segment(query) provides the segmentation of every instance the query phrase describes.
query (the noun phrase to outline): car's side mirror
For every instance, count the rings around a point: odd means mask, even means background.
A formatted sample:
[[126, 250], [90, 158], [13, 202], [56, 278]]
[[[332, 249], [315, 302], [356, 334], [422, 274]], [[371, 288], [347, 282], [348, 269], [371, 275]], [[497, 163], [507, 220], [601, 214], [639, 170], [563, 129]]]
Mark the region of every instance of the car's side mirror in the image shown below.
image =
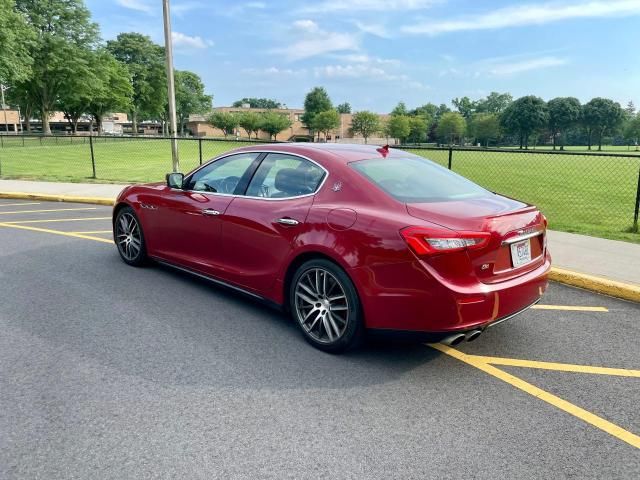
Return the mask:
[[166, 178], [167, 186], [171, 188], [182, 189], [183, 187], [184, 178], [184, 174], [182, 173], [167, 173]]

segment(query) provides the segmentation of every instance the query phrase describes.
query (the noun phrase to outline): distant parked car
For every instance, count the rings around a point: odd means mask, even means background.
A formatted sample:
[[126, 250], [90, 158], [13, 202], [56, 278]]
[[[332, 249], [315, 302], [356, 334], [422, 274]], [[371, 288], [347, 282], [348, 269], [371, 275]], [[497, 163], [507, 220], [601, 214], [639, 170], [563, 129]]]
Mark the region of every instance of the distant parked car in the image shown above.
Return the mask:
[[357, 344], [366, 331], [412, 333], [426, 340], [454, 344], [475, 339], [487, 328], [509, 318], [538, 302], [545, 290], [551, 259], [546, 247], [546, 219], [536, 207], [493, 193], [430, 161], [403, 151], [363, 145], [323, 144], [274, 144], [244, 147], [215, 158], [187, 175], [167, 174], [167, 182], [127, 187], [119, 196], [113, 212], [114, 238], [123, 261], [139, 266], [149, 258], [239, 290], [289, 311], [308, 342], [324, 351], [339, 352]]

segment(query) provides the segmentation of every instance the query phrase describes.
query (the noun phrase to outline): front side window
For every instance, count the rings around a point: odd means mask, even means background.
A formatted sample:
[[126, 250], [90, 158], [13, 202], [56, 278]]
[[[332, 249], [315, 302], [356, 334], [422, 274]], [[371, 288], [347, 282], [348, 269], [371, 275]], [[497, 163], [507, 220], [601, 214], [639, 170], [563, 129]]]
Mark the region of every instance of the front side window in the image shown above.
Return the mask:
[[353, 168], [397, 200], [408, 203], [452, 201], [491, 195], [488, 191], [467, 179], [435, 163], [425, 159], [409, 157], [410, 158], [376, 159], [355, 161], [350, 163]]
[[187, 189], [189, 190], [216, 193], [233, 194], [238, 186], [240, 181], [251, 165], [260, 154], [255, 152], [249, 152], [228, 156], [215, 161], [202, 168], [192, 175], [188, 182]]
[[255, 197], [272, 198], [289, 198], [314, 193], [320, 185], [325, 175], [325, 171], [317, 165], [305, 159], [295, 156], [283, 154], [270, 153], [264, 159], [251, 180], [246, 195]]

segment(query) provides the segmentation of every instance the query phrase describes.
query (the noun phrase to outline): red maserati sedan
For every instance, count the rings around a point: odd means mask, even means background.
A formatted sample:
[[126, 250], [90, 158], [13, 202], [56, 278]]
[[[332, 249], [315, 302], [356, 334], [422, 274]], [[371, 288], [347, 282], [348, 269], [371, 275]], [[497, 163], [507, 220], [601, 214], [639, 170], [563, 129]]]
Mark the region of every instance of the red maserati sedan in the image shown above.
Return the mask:
[[120, 193], [113, 211], [114, 240], [124, 262], [137, 266], [151, 259], [238, 290], [290, 312], [307, 341], [325, 351], [340, 352], [357, 344], [366, 332], [415, 333], [423, 340], [453, 344], [476, 339], [484, 330], [518, 314], [539, 301], [546, 288], [551, 259], [546, 246], [546, 218], [536, 207], [489, 191], [423, 157], [385, 147], [333, 144], [274, 144], [243, 147], [219, 156], [186, 175], [178, 173], [168, 174], [166, 183], [129, 186]]

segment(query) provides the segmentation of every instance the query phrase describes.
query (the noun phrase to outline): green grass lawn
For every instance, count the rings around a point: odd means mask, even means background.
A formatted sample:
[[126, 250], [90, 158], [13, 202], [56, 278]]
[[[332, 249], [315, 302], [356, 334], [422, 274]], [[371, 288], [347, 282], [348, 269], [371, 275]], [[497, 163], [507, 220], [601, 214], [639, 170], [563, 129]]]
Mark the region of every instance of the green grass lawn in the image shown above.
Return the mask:
[[[547, 153], [520, 153], [505, 149], [505, 153], [477, 150], [453, 151], [453, 170], [469, 178], [490, 190], [535, 204], [546, 214], [553, 229], [586, 234], [640, 243], [640, 234], [629, 232], [632, 225], [640, 161], [640, 157], [605, 157], [591, 156], [577, 152], [573, 155], [554, 155]], [[138, 182], [161, 181], [171, 169], [170, 141], [165, 139], [129, 138], [94, 138], [96, 178], [92, 179], [92, 165], [88, 138], [79, 137], [37, 138], [5, 137], [0, 150], [1, 178], [15, 178], [78, 182]], [[198, 141], [179, 140], [181, 171], [188, 172], [199, 164]], [[202, 141], [202, 156], [203, 161], [247, 143], [241, 141]], [[446, 166], [448, 158], [448, 150], [412, 150], [411, 151]], [[627, 153], [622, 147], [616, 150], [621, 154]]]

